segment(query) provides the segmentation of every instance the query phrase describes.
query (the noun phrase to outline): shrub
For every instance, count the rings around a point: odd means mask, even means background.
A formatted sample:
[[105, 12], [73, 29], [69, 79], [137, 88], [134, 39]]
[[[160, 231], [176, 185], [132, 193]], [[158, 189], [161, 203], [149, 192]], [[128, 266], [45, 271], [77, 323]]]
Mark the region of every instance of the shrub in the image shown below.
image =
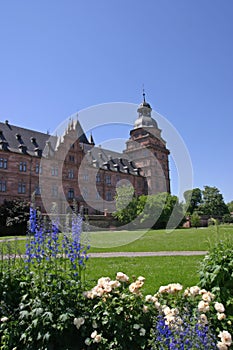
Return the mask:
[[105, 350], [110, 349], [146, 349], [147, 347], [154, 316], [157, 314], [156, 308], [143, 297], [140, 291], [145, 279], [142, 277], [135, 278], [132, 283], [129, 283], [129, 277], [119, 271], [114, 281], [107, 277], [103, 277], [99, 279], [97, 285], [91, 290], [84, 294], [86, 299], [85, 308], [82, 313], [76, 316], [74, 323], [78, 329], [80, 336], [84, 338], [87, 349], [101, 349]]
[[[227, 318], [223, 311], [224, 306], [216, 301], [213, 294], [196, 286], [183, 290], [182, 285], [173, 283], [166, 286], [162, 286], [154, 296], [150, 295], [144, 296], [140, 293], [144, 282], [144, 277], [139, 277], [130, 283], [129, 277], [122, 273], [118, 273], [115, 280], [105, 277], [100, 278], [96, 286], [84, 294], [87, 300], [85, 308], [81, 314], [76, 314], [74, 323], [81, 338], [85, 339], [86, 349], [102, 349], [106, 350], [115, 349], [127, 350], [132, 349], [192, 349], [196, 348], [212, 350], [218, 346], [227, 349], [231, 344], [231, 336], [227, 331], [219, 332], [225, 325]], [[221, 337], [218, 342], [217, 336]]]
[[195, 286], [188, 288], [183, 291], [183, 287], [179, 284], [172, 283], [166, 286], [162, 286], [155, 296], [157, 307], [159, 310], [159, 315], [155, 321], [152, 332], [151, 349], [159, 349], [163, 350], [170, 349], [206, 349], [211, 350], [216, 348], [223, 349], [227, 349], [231, 344], [231, 335], [228, 331], [219, 332], [226, 324], [226, 316], [224, 313], [224, 306], [216, 300], [214, 294]]
[[73, 342], [78, 341], [73, 324], [73, 320], [75, 313], [82, 304], [82, 273], [85, 268], [88, 247], [81, 239], [82, 217], [73, 213], [72, 219], [72, 228], [70, 233], [63, 236], [63, 240], [59, 237], [58, 222], [55, 217], [49, 230], [46, 226], [38, 224], [35, 210], [31, 207], [30, 212], [30, 232], [29, 232], [25, 258], [14, 258], [2, 259], [0, 273], [0, 291], [1, 295], [0, 314], [1, 321], [0, 326], [1, 350], [11, 350], [17, 345], [17, 350], [72, 349]]
[[[216, 295], [221, 302], [226, 306], [226, 311], [229, 315], [233, 315], [233, 253], [233, 239], [227, 239], [222, 241], [217, 242], [210, 250], [201, 263], [199, 271], [200, 279], [200, 286], [209, 290]], [[227, 327], [232, 331], [232, 324]]]

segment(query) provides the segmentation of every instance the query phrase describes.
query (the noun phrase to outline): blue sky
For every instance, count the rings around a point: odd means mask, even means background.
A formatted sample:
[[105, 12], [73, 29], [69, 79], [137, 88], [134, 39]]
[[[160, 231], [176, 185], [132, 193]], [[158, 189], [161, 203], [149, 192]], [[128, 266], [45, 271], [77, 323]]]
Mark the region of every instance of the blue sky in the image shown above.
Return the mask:
[[[150, 0], [146, 1], [132, 0], [117, 1], [103, 0], [33, 0], [0, 0], [0, 121], [8, 119], [10, 123], [41, 131], [53, 131], [61, 123], [75, 112], [99, 104], [113, 102], [140, 103], [142, 99], [142, 85], [145, 85], [146, 97], [152, 108], [168, 120], [182, 137], [191, 157], [194, 175], [193, 186], [201, 188], [205, 185], [216, 186], [223, 194], [226, 202], [233, 200], [232, 172], [233, 102], [233, 0]], [[171, 166], [172, 188], [175, 195], [177, 190]], [[96, 132], [96, 142], [102, 142], [101, 135]]]

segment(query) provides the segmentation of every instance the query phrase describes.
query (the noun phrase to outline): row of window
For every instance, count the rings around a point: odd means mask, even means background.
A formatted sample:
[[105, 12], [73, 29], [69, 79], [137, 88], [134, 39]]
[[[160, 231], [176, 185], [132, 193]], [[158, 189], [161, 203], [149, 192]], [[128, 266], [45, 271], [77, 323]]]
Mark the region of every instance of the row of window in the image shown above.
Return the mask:
[[[23, 182], [19, 182], [18, 185], [18, 194], [25, 194], [26, 192], [26, 184]], [[7, 190], [7, 185], [5, 180], [0, 180], [0, 192], [6, 192]], [[53, 187], [52, 185], [51, 193], [52, 197], [58, 197], [58, 192], [59, 194], [58, 188], [55, 184]], [[74, 189], [70, 188], [67, 195], [68, 199], [74, 199], [75, 197], [75, 193]], [[106, 200], [109, 201], [113, 200], [113, 196], [111, 192], [107, 190], [106, 195]], [[82, 194], [84, 199], [88, 199], [89, 195], [87, 187], [86, 189], [85, 187]], [[38, 184], [35, 189], [35, 194], [37, 195], [41, 195], [41, 188]], [[96, 200], [100, 200], [101, 198], [100, 194], [97, 191], [96, 196]]]
[[[26, 172], [27, 170], [27, 162], [20, 162], [19, 165], [19, 171], [22, 172]], [[8, 160], [5, 158], [0, 158], [0, 168], [5, 169], [7, 169], [7, 164]], [[59, 171], [57, 166], [53, 166], [51, 169], [51, 175], [57, 177], [58, 175], [58, 171]], [[35, 172], [38, 174], [42, 174], [42, 168], [40, 164], [36, 164], [35, 168]], [[109, 185], [112, 183], [111, 175], [106, 175], [105, 178], [105, 182], [108, 186]], [[69, 169], [68, 172], [68, 178], [70, 179], [74, 179], [74, 171], [73, 169]], [[96, 183], [100, 183], [102, 182], [102, 178], [100, 173], [99, 172], [96, 176]], [[83, 180], [85, 181], [89, 181], [89, 175], [90, 174], [86, 173], [82, 175]], [[115, 181], [119, 181], [121, 177], [117, 177]]]
[[[22, 194], [26, 193], [26, 184], [22, 182], [19, 182], [18, 185], [18, 194]], [[7, 190], [7, 184], [5, 180], [0, 180], [0, 192], [6, 192]]]

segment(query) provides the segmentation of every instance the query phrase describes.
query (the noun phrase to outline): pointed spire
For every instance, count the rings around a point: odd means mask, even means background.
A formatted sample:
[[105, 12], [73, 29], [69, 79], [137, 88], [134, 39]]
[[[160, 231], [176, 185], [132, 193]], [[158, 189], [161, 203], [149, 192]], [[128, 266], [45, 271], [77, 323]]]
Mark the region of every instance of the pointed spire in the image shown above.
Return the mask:
[[91, 145], [95, 145], [94, 139], [93, 138], [92, 133], [90, 133], [89, 142]]
[[145, 93], [144, 84], [143, 85], [143, 103], [146, 103], [145, 97]]

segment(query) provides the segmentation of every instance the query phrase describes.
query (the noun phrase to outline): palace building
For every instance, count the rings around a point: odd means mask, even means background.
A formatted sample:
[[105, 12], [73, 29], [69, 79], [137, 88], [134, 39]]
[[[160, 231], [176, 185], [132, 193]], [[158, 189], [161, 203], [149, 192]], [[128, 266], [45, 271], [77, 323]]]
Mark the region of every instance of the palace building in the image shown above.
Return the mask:
[[33, 195], [34, 200], [43, 212], [48, 212], [50, 208], [55, 202], [59, 208], [60, 213], [66, 213], [67, 209], [75, 199], [78, 206], [83, 206], [85, 214], [101, 214], [106, 211], [110, 212], [114, 211], [115, 205], [114, 199], [117, 185], [132, 184], [136, 195], [147, 194], [154, 194], [162, 192], [170, 192], [169, 163], [169, 151], [166, 147], [166, 143], [161, 136], [161, 130], [151, 115], [152, 109], [145, 99], [145, 95], [143, 92], [143, 102], [138, 106], [136, 119], [127, 141], [125, 150], [121, 153], [95, 146], [93, 136], [88, 139], [78, 120], [70, 120], [68, 125], [63, 135], [59, 137], [13, 125], [8, 121], [0, 122], [0, 205], [6, 200], [20, 199], [30, 201]]

